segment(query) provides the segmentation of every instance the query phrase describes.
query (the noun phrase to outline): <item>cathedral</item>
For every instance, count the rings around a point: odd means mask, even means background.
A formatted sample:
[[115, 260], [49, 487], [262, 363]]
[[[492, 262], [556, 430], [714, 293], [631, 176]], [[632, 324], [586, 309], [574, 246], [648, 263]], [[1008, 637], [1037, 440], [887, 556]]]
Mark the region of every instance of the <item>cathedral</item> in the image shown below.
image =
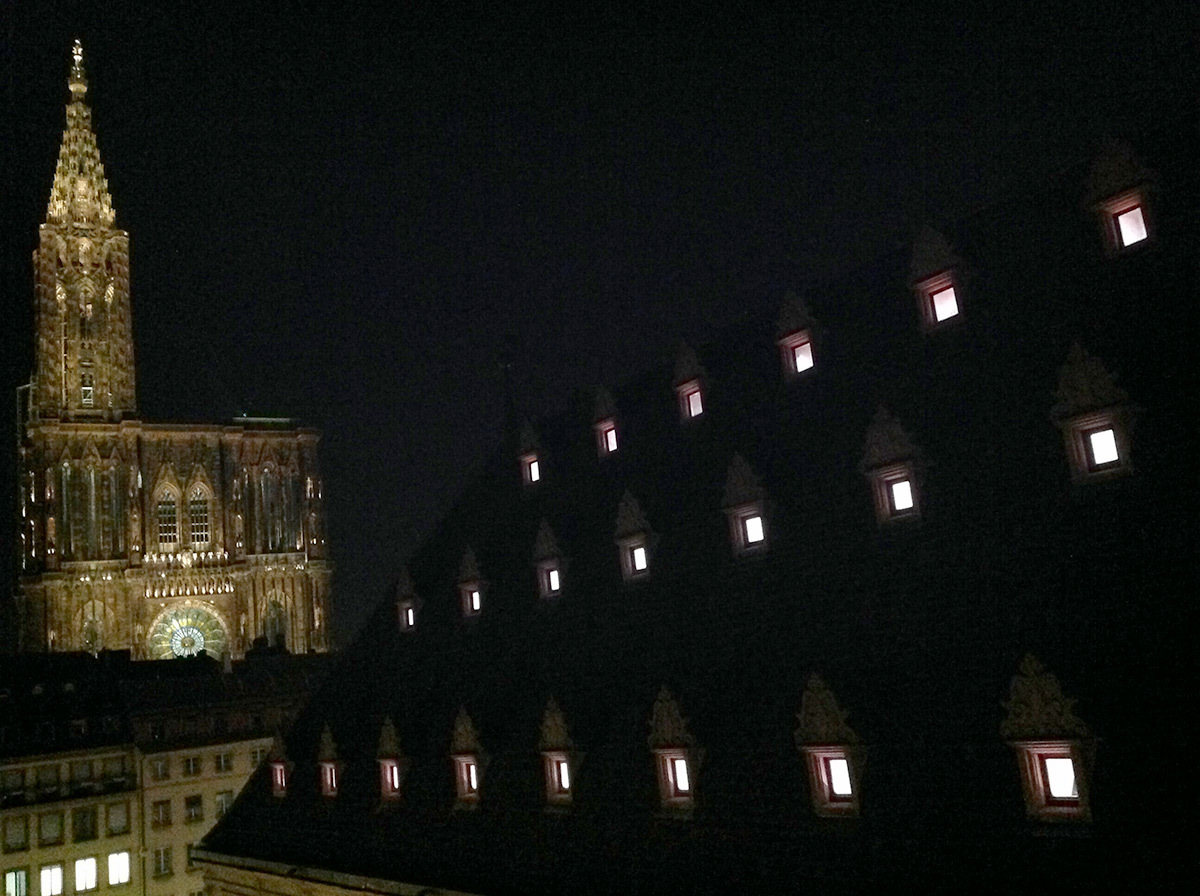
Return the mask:
[[34, 359], [31, 380], [18, 392], [19, 583], [14, 616], [20, 652], [130, 650], [136, 659], [161, 659], [199, 654], [240, 658], [256, 641], [295, 652], [326, 651], [331, 568], [326, 556], [317, 432], [284, 419], [242, 417], [228, 424], [150, 423], [138, 418], [127, 233], [118, 228], [92, 125], [81, 45], [75, 42], [66, 124], [45, 219], [32, 260], [35, 274]]

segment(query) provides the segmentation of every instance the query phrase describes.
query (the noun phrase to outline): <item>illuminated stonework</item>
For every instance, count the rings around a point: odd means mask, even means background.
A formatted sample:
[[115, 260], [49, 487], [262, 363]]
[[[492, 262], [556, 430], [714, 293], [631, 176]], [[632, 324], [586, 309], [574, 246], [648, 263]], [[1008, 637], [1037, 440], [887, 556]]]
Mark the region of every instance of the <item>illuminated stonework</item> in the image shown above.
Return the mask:
[[[240, 657], [258, 637], [294, 651], [326, 650], [331, 569], [326, 559], [322, 486], [317, 459], [318, 434], [285, 420], [242, 418], [231, 424], [148, 424], [137, 419], [127, 234], [119, 229], [91, 122], [82, 48], [76, 43], [69, 80], [71, 98], [52, 189], [34, 257], [35, 361], [30, 383], [19, 390], [18, 553], [21, 577], [15, 613], [20, 651], [130, 649], [137, 658], [172, 656], [199, 651]], [[177, 624], [172, 648], [164, 619], [202, 602], [223, 622], [215, 628], [201, 623], [185, 634]]]

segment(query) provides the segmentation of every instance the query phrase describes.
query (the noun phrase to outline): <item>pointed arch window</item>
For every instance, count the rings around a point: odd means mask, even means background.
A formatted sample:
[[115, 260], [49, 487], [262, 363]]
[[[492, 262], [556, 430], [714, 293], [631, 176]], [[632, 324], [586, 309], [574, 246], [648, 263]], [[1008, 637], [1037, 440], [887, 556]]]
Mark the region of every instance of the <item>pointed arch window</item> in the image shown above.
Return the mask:
[[156, 505], [156, 519], [159, 550], [172, 551], [177, 547], [179, 540], [178, 504], [174, 494], [167, 492], [160, 495]]
[[190, 543], [197, 548], [203, 548], [209, 545], [211, 540], [210, 507], [208, 494], [202, 486], [196, 486], [189, 495], [188, 510], [190, 533]]
[[94, 408], [94, 378], [92, 373], [83, 373], [81, 376], [81, 405], [85, 408]]

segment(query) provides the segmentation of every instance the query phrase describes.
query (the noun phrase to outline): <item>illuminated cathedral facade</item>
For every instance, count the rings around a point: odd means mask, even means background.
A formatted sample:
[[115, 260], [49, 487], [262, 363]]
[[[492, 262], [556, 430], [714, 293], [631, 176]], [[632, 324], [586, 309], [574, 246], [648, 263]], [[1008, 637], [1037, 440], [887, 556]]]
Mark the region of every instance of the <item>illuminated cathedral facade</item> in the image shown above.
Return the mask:
[[18, 651], [29, 652], [127, 649], [144, 660], [197, 654], [240, 658], [257, 640], [295, 652], [326, 651], [331, 566], [327, 563], [317, 433], [284, 419], [240, 418], [231, 424], [149, 423], [138, 418], [129, 280], [129, 238], [117, 223], [91, 123], [82, 49], [75, 43], [66, 124], [46, 216], [32, 261], [35, 273], [34, 360], [31, 381], [19, 391], [18, 548], [20, 578], [13, 615]]

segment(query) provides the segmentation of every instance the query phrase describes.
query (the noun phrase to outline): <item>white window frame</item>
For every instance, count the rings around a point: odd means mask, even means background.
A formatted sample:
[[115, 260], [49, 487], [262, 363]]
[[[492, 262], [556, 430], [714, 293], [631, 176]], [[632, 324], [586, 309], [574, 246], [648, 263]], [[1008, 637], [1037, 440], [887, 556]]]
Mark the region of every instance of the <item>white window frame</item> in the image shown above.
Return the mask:
[[593, 427], [596, 439], [598, 455], [603, 458], [618, 452], [619, 442], [615, 418], [610, 417], [595, 423]]
[[117, 852], [110, 853], [107, 858], [108, 886], [116, 886], [129, 883], [131, 878], [130, 857], [129, 851], [125, 850]]
[[[660, 748], [654, 749], [661, 808], [671, 810], [690, 810], [695, 804], [696, 779], [695, 766], [691, 759], [690, 750], [683, 748]], [[683, 774], [679, 773], [681, 763]]]
[[[643, 533], [638, 533], [618, 540], [618, 548], [622, 572], [624, 581], [629, 582], [639, 581], [650, 576], [651, 558], [649, 552], [648, 537]], [[643, 567], [639, 569], [638, 564], [639, 551], [644, 563]]]
[[[1017, 755], [1027, 813], [1032, 820], [1050, 822], [1086, 822], [1091, 820], [1087, 773], [1079, 741], [1046, 739], [1013, 742]], [[1052, 795], [1046, 760], [1067, 759], [1071, 760], [1076, 792], [1072, 798]]]
[[74, 863], [74, 892], [85, 892], [97, 889], [99, 880], [97, 859], [91, 856], [76, 859]]
[[[922, 322], [927, 330], [944, 327], [962, 316], [963, 312], [963, 292], [961, 282], [954, 269], [947, 269], [923, 278], [913, 286], [919, 302]], [[941, 318], [938, 317], [938, 306], [937, 297], [948, 290], [952, 290], [955, 307], [954, 313]]]
[[476, 580], [459, 583], [460, 603], [463, 618], [476, 618], [481, 615], [484, 598], [482, 582]]
[[64, 884], [64, 871], [62, 863], [52, 863], [50, 864], [42, 865], [39, 871], [39, 896], [62, 896]]
[[339, 763], [332, 761], [320, 761], [319, 768], [320, 785], [322, 796], [332, 798], [338, 796], [339, 784]]
[[[921, 487], [911, 463], [906, 461], [869, 471], [877, 520], [881, 524], [919, 519], [922, 511], [921, 496]], [[908, 482], [912, 503], [912, 507], [900, 509], [896, 506], [894, 486], [904, 482]]]
[[551, 750], [542, 752], [546, 799], [548, 807], [564, 807], [571, 804], [573, 795], [574, 773], [570, 755], [564, 750]]
[[541, 481], [542, 475], [541, 463], [537, 452], [530, 452], [521, 456], [520, 460], [522, 477], [523, 483], [528, 486], [535, 485]]
[[384, 758], [379, 760], [380, 770], [380, 789], [381, 797], [385, 799], [400, 799], [402, 792], [402, 785], [403, 775], [398, 758]]
[[[1135, 251], [1153, 242], [1154, 232], [1154, 220], [1148, 205], [1145, 192], [1139, 188], [1126, 191], [1101, 202], [1097, 207], [1101, 220], [1101, 225], [1104, 235], [1106, 249], [1109, 255], [1115, 256]], [[1120, 222], [1120, 217], [1136, 209], [1140, 210], [1142, 225], [1146, 236], [1131, 243], [1126, 243]]]
[[539, 594], [542, 598], [553, 598], [561, 595], [563, 588], [562, 563], [559, 558], [550, 558], [537, 562], [537, 574]]
[[482, 779], [478, 758], [475, 754], [454, 754], [455, 778], [457, 801], [460, 806], [472, 806], [479, 804]]
[[[1063, 427], [1063, 435], [1073, 480], [1078, 483], [1103, 480], [1128, 474], [1132, 469], [1130, 461], [1130, 445], [1126, 415], [1121, 408], [1111, 408], [1071, 418]], [[1118, 459], [1107, 463], [1096, 463], [1091, 435], [1111, 429]]]
[[[729, 520], [731, 544], [736, 555], [743, 556], [760, 553], [766, 550], [769, 541], [767, 524], [762, 502], [757, 501], [731, 508], [726, 511]], [[755, 519], [759, 521], [761, 537], [754, 542], [750, 537], [750, 521]]]

